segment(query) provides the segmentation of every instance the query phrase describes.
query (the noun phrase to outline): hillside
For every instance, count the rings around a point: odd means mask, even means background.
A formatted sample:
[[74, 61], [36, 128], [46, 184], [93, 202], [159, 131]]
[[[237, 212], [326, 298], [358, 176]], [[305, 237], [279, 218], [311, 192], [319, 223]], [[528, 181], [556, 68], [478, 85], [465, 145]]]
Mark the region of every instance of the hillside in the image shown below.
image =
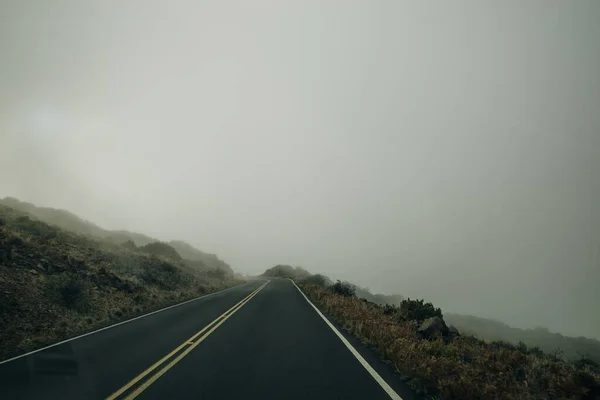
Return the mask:
[[462, 332], [470, 334], [487, 341], [505, 341], [516, 344], [522, 342], [528, 346], [537, 346], [545, 352], [550, 353], [561, 352], [566, 359], [573, 360], [577, 360], [584, 356], [600, 363], [600, 341], [583, 337], [572, 337], [564, 336], [558, 333], [549, 332], [547, 328], [523, 329], [515, 328], [498, 321], [467, 315], [453, 314], [447, 313], [445, 316], [446, 321], [455, 326]]
[[202, 252], [186, 242], [177, 240], [178, 241], [170, 241], [168, 244], [178, 252], [184, 259], [200, 262], [210, 269], [219, 270], [223, 271], [226, 275], [231, 276], [233, 275], [233, 271], [230, 266], [215, 255]]
[[[0, 204], [0, 319], [0, 360], [88, 331], [134, 316], [226, 287], [237, 283], [226, 275], [184, 259], [168, 244], [153, 242], [139, 249], [131, 240], [118, 245], [89, 234], [95, 226], [79, 219], [72, 214], [60, 211], [55, 212], [30, 208], [28, 213]], [[87, 234], [80, 234], [48, 224], [32, 217], [33, 213], [57, 220], [63, 225], [89, 228]]]
[[22, 202], [15, 198], [10, 197], [6, 197], [0, 200], [0, 204], [9, 207], [27, 214], [48, 224], [53, 225], [65, 230], [71, 231], [76, 233], [90, 235], [98, 237], [105, 237], [110, 233], [92, 223], [85, 220], [68, 211], [45, 207], [39, 207], [27, 202]]
[[[140, 247], [159, 242], [158, 240], [143, 234], [121, 230], [117, 230], [113, 231], [104, 229], [90, 222], [83, 219], [68, 211], [46, 207], [39, 207], [33, 204], [21, 201], [15, 198], [10, 197], [6, 197], [0, 200], [0, 205], [4, 205], [19, 211], [48, 224], [56, 226], [64, 230], [79, 234], [88, 235], [116, 244], [121, 244], [129, 241], [133, 242], [136, 246]], [[189, 266], [193, 268], [212, 270], [222, 270], [226, 276], [233, 276], [233, 272], [230, 266], [215, 255], [205, 253], [182, 241], [173, 241], [168, 243], [171, 247], [175, 249], [183, 259], [194, 261], [200, 261], [203, 263], [188, 263]]]

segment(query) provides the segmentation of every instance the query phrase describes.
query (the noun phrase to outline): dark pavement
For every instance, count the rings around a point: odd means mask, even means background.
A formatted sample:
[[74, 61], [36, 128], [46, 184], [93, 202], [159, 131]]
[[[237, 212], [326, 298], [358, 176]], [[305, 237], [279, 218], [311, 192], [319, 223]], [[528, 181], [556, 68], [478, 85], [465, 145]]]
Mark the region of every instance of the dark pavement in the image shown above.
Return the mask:
[[[267, 281], [255, 281], [127, 323], [0, 365], [0, 399], [103, 399], [126, 387], [115, 399], [137, 398], [142, 399], [235, 399], [387, 399], [391, 398], [305, 299], [290, 280], [274, 279], [251, 297], [247, 297]], [[387, 365], [373, 361], [372, 366], [394, 389], [398, 389], [398, 383]], [[162, 362], [132, 385], [125, 386], [160, 360]], [[350, 340], [361, 354], [370, 352], [358, 343]], [[199, 334], [195, 335], [220, 316], [219, 320]], [[400, 387], [398, 391], [406, 399], [406, 395]], [[231, 308], [246, 299], [238, 308]], [[371, 362], [372, 354], [364, 357]]]

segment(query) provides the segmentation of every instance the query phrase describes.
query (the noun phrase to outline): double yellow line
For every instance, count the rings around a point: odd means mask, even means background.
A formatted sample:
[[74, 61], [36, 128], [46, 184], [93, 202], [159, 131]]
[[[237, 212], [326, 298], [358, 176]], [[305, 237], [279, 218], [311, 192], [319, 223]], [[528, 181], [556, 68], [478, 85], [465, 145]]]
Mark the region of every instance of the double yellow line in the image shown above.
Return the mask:
[[[114, 400], [120, 397], [126, 400], [130, 400], [134, 399], [171, 368], [188, 354], [237, 311], [248, 302], [270, 282], [267, 281], [262, 285], [242, 300], [214, 320], [167, 355], [140, 374], [124, 386], [105, 399], [108, 400]], [[136, 388], [131, 391], [129, 390], [178, 353], [181, 353], [171, 361], [152, 375]], [[125, 394], [128, 390], [130, 394]]]

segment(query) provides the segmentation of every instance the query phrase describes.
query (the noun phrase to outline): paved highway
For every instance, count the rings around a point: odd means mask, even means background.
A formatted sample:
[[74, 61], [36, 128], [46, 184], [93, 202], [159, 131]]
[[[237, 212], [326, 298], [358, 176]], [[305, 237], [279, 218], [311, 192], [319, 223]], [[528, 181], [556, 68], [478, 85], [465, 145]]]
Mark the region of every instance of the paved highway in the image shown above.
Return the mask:
[[0, 399], [7, 399], [208, 399], [411, 399], [415, 398], [401, 384], [388, 365], [354, 339], [336, 329], [304, 296], [291, 280], [274, 279], [254, 281], [104, 329], [17, 359], [0, 364]]

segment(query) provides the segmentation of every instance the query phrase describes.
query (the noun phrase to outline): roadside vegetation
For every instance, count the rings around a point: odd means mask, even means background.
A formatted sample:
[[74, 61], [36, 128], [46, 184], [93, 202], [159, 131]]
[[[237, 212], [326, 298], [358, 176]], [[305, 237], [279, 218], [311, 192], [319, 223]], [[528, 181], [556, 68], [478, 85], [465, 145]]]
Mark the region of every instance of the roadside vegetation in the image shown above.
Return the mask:
[[455, 327], [446, 324], [442, 310], [423, 300], [404, 299], [398, 304], [379, 304], [357, 296], [357, 286], [347, 282], [333, 282], [324, 275], [310, 275], [302, 277], [290, 276], [319, 308], [369, 347], [375, 350], [383, 359], [392, 364], [402, 378], [419, 394], [427, 398], [458, 399], [600, 399], [600, 366], [584, 354], [577, 361], [565, 361], [559, 352], [545, 353], [538, 347], [530, 347], [523, 343], [513, 344], [501, 341], [488, 342], [459, 332]]
[[[42, 221], [31, 214], [0, 204], [0, 361], [103, 326], [240, 283], [234, 279], [229, 267], [208, 266], [201, 260], [186, 260], [169, 244], [156, 241], [137, 246], [134, 239], [144, 235], [123, 236], [125, 240], [117, 244], [112, 239], [68, 231]], [[94, 225], [82, 221], [83, 226], [93, 231]], [[61, 210], [71, 219], [76, 217]]]

